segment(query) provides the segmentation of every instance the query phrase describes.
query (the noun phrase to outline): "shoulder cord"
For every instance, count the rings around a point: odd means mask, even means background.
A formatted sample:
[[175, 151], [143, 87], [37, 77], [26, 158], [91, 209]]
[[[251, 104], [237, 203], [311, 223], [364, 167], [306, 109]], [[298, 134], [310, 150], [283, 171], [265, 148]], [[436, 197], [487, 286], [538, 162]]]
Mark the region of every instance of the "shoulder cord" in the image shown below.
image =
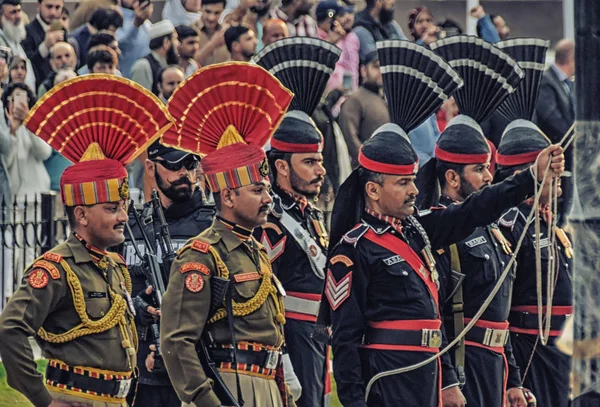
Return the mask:
[[[132, 328], [133, 338], [130, 337], [127, 328], [127, 305], [126, 300], [112, 289], [110, 285], [108, 287], [110, 296], [113, 303], [106, 315], [100, 319], [95, 321], [91, 320], [88, 316], [82, 287], [78, 278], [66, 261], [63, 259], [60, 263], [65, 272], [69, 288], [72, 294], [74, 307], [81, 321], [78, 325], [63, 333], [57, 334], [46, 331], [42, 326], [38, 331], [38, 336], [43, 340], [52, 343], [65, 343], [84, 336], [94, 334], [101, 333], [110, 330], [118, 324], [122, 339], [121, 345], [125, 349], [128, 356], [135, 357], [136, 350], [133, 346], [137, 347], [137, 333]], [[128, 273], [119, 267], [123, 273], [127, 290], [131, 290], [131, 280]], [[129, 325], [133, 326], [133, 319], [129, 316]]]
[[[513, 255], [500, 276], [495, 286], [488, 296], [483, 304], [462, 332], [443, 349], [422, 362], [412, 365], [392, 370], [381, 372], [372, 377], [368, 383], [365, 390], [365, 401], [367, 401], [371, 389], [375, 382], [382, 378], [412, 371], [420, 368], [430, 363], [437, 361], [440, 356], [448, 352], [458, 343], [459, 343], [478, 321], [487, 309], [494, 297], [498, 292], [512, 268], [516, 260], [517, 255], [521, 247], [527, 232], [529, 225], [533, 222], [533, 218], [538, 207], [541, 191], [534, 195], [534, 203], [533, 208], [526, 221], [525, 227], [517, 242]], [[559, 144], [566, 150], [573, 140], [573, 136], [574, 124], [567, 132]], [[540, 184], [543, 185], [550, 171], [551, 160], [549, 160], [545, 170], [543, 178]], [[539, 156], [538, 157], [530, 170], [537, 167]], [[537, 179], [532, 170], [532, 175], [534, 175], [534, 182], [537, 183]]]
[[[277, 321], [282, 324], [285, 323], [283, 299], [278, 297], [276, 288], [272, 282], [273, 274], [270, 262], [266, 254], [259, 250], [259, 256], [262, 267], [263, 274], [261, 280], [261, 284], [256, 295], [249, 300], [243, 303], [238, 303], [232, 300], [233, 316], [246, 316], [258, 310], [265, 302], [270, 295], [273, 298], [277, 312]], [[215, 261], [218, 271], [218, 275], [229, 280], [229, 271], [226, 265], [221, 258], [218, 252], [211, 246], [209, 250]], [[219, 308], [207, 323], [213, 323], [219, 321], [227, 316], [227, 308]]]

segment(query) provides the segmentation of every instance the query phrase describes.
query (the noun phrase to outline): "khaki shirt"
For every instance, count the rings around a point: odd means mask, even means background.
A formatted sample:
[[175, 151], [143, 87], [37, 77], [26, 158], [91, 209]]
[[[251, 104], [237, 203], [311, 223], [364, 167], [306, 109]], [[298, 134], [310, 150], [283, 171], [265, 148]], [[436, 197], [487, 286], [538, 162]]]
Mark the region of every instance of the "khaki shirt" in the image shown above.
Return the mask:
[[[271, 267], [266, 258], [258, 266], [253, 257], [258, 257], [257, 248], [251, 253], [247, 245], [219, 220], [215, 219], [211, 227], [191, 241], [205, 242], [204, 247], [196, 248], [188, 245], [181, 250], [173, 264], [167, 290], [163, 298], [161, 322], [161, 338], [162, 354], [174, 388], [182, 401], [205, 407], [219, 407], [220, 402], [212, 391], [212, 381], [208, 380], [203, 370], [196, 351], [196, 347], [206, 327], [217, 344], [231, 344], [227, 317], [206, 326], [211, 300], [211, 277], [217, 274], [216, 264], [206, 242], [217, 251], [228, 268], [230, 278], [234, 288], [232, 301], [239, 303], [247, 302], [257, 295], [262, 278], [249, 279], [253, 276], [261, 278], [265, 267]], [[234, 318], [234, 334], [237, 343], [245, 341], [279, 348], [283, 343], [283, 328], [276, 318], [283, 310], [277, 305], [273, 296], [269, 295], [266, 300], [254, 311], [247, 315]], [[260, 244], [253, 239], [253, 244], [260, 250], [264, 250]]]
[[9, 385], [25, 395], [36, 406], [48, 406], [52, 399], [44, 385], [42, 375], [37, 371], [28, 338], [34, 336], [46, 358], [59, 360], [70, 366], [79, 366], [125, 373], [133, 372], [136, 361], [135, 354], [129, 357], [121, 343], [126, 339], [136, 349], [137, 345], [132, 315], [125, 311], [127, 339], [122, 337], [119, 324], [101, 333], [94, 333], [60, 343], [47, 342], [36, 335], [42, 326], [48, 333], [57, 334], [66, 332], [82, 322], [74, 307], [73, 297], [68, 281], [66, 271], [60, 263], [61, 256], [79, 280], [88, 317], [95, 322], [107, 314], [113, 303], [109, 289], [126, 300], [125, 281], [125, 264], [117, 255], [110, 257], [106, 274], [95, 265], [87, 248], [72, 234], [67, 241], [54, 248], [42, 258], [38, 259], [25, 273], [19, 289], [12, 297], [0, 315], [0, 355], [5, 366]]
[[[202, 66], [206, 66], [210, 65], [224, 62], [229, 61], [231, 56], [225, 44], [223, 44], [215, 49], [209, 57], [207, 57], [203, 63], [200, 61], [196, 61]], [[200, 48], [202, 48], [210, 41], [212, 37], [207, 34], [201, 18], [193, 26], [198, 30], [199, 36]], [[222, 29], [222, 27], [218, 25], [218, 29]]]

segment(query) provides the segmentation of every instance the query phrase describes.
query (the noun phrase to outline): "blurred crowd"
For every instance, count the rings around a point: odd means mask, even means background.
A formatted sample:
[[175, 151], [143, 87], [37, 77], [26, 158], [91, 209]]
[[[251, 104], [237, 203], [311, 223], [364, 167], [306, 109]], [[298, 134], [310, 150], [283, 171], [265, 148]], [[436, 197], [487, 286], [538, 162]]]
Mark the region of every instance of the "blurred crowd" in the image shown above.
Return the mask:
[[[258, 51], [281, 38], [293, 36], [310, 36], [328, 41], [341, 49], [342, 53], [329, 82], [326, 93], [313, 118], [325, 138], [324, 154], [328, 175], [321, 202], [325, 205], [330, 204], [337, 188], [356, 164], [359, 147], [379, 126], [390, 121], [382, 85], [382, 77], [375, 45], [378, 40], [405, 39], [426, 45], [441, 38], [462, 33], [463, 29], [455, 21], [436, 17], [424, 6], [404, 13], [410, 32], [405, 33], [396, 19], [401, 13], [396, 8], [396, 0], [367, 0], [364, 9], [358, 9], [353, 1], [277, 0], [167, 0], [162, 11], [162, 20], [151, 22], [155, 5], [149, 0], [81, 0], [70, 13], [63, 0], [38, 0], [37, 14], [28, 16], [22, 10], [21, 0], [3, 0], [1, 4], [0, 31], [0, 82], [2, 86], [2, 111], [4, 116], [0, 121], [0, 201], [30, 200], [40, 193], [58, 189], [61, 174], [70, 163], [59, 152], [52, 149], [22, 126], [27, 114], [37, 100], [65, 80], [91, 73], [121, 76], [132, 80], [155, 94], [166, 103], [179, 84], [201, 67], [227, 61], [249, 62]], [[574, 106], [572, 78], [574, 74], [574, 43], [564, 40], [555, 45], [556, 56], [545, 77], [538, 112], [538, 124], [554, 142], [561, 137], [574, 121]], [[448, 121], [459, 112], [450, 99], [444, 106], [410, 134], [411, 141], [422, 164], [432, 157], [436, 141]], [[510, 38], [510, 29], [502, 16], [488, 14], [479, 6], [471, 10], [471, 16], [477, 19], [477, 35], [492, 43]], [[131, 187], [144, 193], [143, 155], [129, 167]], [[497, 145], [504, 125], [499, 117], [491, 117], [485, 134]]]

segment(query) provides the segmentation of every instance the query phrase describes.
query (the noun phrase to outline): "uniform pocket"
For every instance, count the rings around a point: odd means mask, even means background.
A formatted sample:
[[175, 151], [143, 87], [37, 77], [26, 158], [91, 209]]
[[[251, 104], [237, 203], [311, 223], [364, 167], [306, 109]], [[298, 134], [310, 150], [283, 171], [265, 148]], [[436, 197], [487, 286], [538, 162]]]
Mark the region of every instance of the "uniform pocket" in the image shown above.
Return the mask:
[[102, 318], [109, 312], [111, 305], [110, 299], [104, 298], [95, 298], [93, 299], [88, 299], [85, 301], [86, 305], [86, 311], [89, 317], [93, 320], [98, 320]]
[[463, 264], [472, 264], [474, 267], [470, 267], [466, 270], [461, 270], [464, 272], [478, 285], [495, 281], [497, 277], [495, 267], [494, 268], [495, 262], [493, 257], [495, 254], [485, 245], [480, 245], [478, 246], [466, 249], [465, 254], [468, 258], [463, 261]]
[[254, 297], [257, 293], [261, 283], [261, 280], [254, 280], [252, 281], [248, 281], [236, 283], [234, 285], [234, 297], [238, 297], [233, 299], [238, 302], [240, 301], [244, 302]]

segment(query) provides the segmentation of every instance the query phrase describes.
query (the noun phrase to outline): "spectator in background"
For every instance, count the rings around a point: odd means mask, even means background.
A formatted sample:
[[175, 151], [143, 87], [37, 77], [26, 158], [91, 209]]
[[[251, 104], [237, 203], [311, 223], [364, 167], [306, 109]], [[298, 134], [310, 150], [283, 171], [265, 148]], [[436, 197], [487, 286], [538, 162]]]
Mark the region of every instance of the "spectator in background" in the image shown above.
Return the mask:
[[[575, 121], [575, 100], [573, 78], [575, 74], [575, 45], [573, 41], [564, 39], [555, 44], [555, 59], [553, 64], [545, 71], [542, 79], [535, 111], [535, 122], [552, 143], [559, 143]], [[563, 193], [558, 205], [559, 222], [563, 223], [571, 206], [573, 194], [573, 178], [563, 178], [562, 187]], [[573, 145], [565, 151], [565, 171], [573, 172]]]
[[4, 0], [1, 5], [2, 16], [1, 17], [0, 46], [5, 46], [11, 48], [13, 56], [22, 58], [26, 65], [27, 72], [26, 83], [31, 89], [35, 89], [36, 83], [35, 73], [31, 64], [21, 44], [27, 35], [25, 24], [22, 18], [22, 11], [21, 0]]
[[164, 6], [162, 15], [163, 19], [171, 21], [175, 26], [182, 25], [191, 25], [197, 22], [201, 16], [201, 10], [202, 0], [167, 0]]
[[110, 8], [119, 5], [120, 1], [118, 0], [78, 0], [76, 3], [75, 10], [70, 18], [70, 22], [67, 31], [72, 31], [85, 24], [90, 21], [92, 15], [98, 8]]
[[226, 0], [202, 0], [202, 14], [200, 19], [193, 25], [199, 31], [200, 48], [195, 57], [195, 61], [201, 66], [205, 66], [226, 61], [230, 59], [230, 54], [225, 44], [224, 35], [227, 28], [220, 25], [219, 21], [226, 5]]
[[264, 25], [269, 18], [269, 14], [271, 9], [271, 4], [270, 0], [242, 0], [234, 10], [225, 10], [221, 18], [222, 24], [226, 26], [239, 25], [245, 25], [254, 31], [255, 35], [258, 40], [257, 51], [263, 48], [262, 40]]
[[157, 84], [159, 72], [168, 65], [174, 65], [178, 63], [177, 50], [180, 46], [175, 28], [171, 22], [167, 20], [163, 20], [151, 26], [149, 32], [151, 53], [135, 62], [131, 70], [131, 79], [158, 96]]
[[500, 37], [501, 40], [507, 40], [510, 34], [510, 29], [506, 23], [506, 22], [502, 16], [498, 15], [489, 15], [492, 20]]
[[179, 62], [178, 64], [182, 69], [186, 78], [199, 69], [199, 66], [194, 59], [194, 57], [200, 49], [199, 34], [195, 28], [185, 25], [180, 25], [176, 27], [179, 43], [178, 52]]
[[289, 37], [289, 32], [287, 26], [285, 22], [279, 19], [268, 19], [263, 28], [263, 32], [262, 41], [263, 47], [265, 47], [276, 41], [280, 39]]
[[357, 167], [359, 149], [366, 140], [370, 138], [374, 131], [382, 125], [390, 122], [390, 118], [387, 104], [383, 97], [382, 88], [383, 84], [377, 51], [372, 51], [361, 62], [360, 70], [361, 78], [361, 85], [355, 92], [350, 95], [342, 105], [338, 121], [347, 145], [353, 168]]
[[359, 53], [360, 59], [365, 59], [369, 53], [376, 50], [376, 41], [391, 39], [406, 39], [406, 38], [400, 27], [394, 19], [395, 7], [395, 0], [366, 0], [366, 8], [357, 14], [354, 23], [354, 31], [360, 42], [360, 48]]
[[317, 23], [310, 15], [310, 11], [317, 1], [314, 0], [282, 0], [280, 7], [271, 9], [270, 18], [281, 19], [287, 23], [290, 37], [301, 36], [306, 36], [315, 38], [319, 38]]
[[31, 62], [35, 73], [36, 81], [36, 87], [40, 85], [48, 76], [52, 71], [50, 64], [50, 49], [58, 42], [66, 41], [66, 32], [61, 23], [62, 11], [64, 4], [64, 0], [38, 0], [38, 13], [33, 21], [26, 26], [26, 38], [22, 41], [22, 46], [26, 53], [27, 57]]
[[79, 61], [79, 65], [82, 66], [86, 65], [87, 57], [87, 53], [89, 48], [89, 42], [92, 35], [100, 31], [105, 30], [114, 33], [123, 26], [123, 17], [118, 9], [113, 7], [114, 8], [99, 8], [93, 13], [89, 22], [79, 27], [71, 32], [70, 37], [74, 39], [76, 44], [76, 51]]
[[[103, 45], [107, 46], [113, 50], [117, 55], [118, 59], [120, 59], [122, 54], [118, 42], [114, 33], [109, 31], [99, 31], [91, 36], [86, 51], [88, 54], [90, 49], [99, 45]], [[77, 70], [78, 75], [84, 75], [89, 73], [87, 64]], [[115, 75], [122, 76], [121, 72], [117, 69]]]
[[102, 45], [98, 45], [89, 49], [87, 61], [87, 65], [89, 72], [93, 74], [96, 73], [116, 75], [118, 63], [118, 57], [116, 52], [108, 46]]
[[227, 48], [231, 55], [231, 61], [249, 62], [256, 52], [257, 44], [257, 40], [253, 31], [249, 28], [245, 26], [233, 26], [228, 28], [224, 35]]
[[22, 83], [27, 84], [26, 79], [28, 76], [28, 72], [29, 66], [28, 68], [27, 60], [19, 56], [14, 56], [9, 66], [9, 83]]
[[153, 5], [150, 1], [128, 0], [122, 0], [120, 9], [124, 19], [123, 27], [118, 30], [116, 34], [119, 46], [122, 52], [119, 67], [124, 77], [131, 78], [130, 74], [131, 68], [136, 61], [151, 52], [149, 45], [150, 41], [149, 34], [149, 30], [152, 25], [149, 20], [153, 12]]
[[[32, 91], [24, 84], [14, 83], [7, 87], [2, 96], [2, 102], [5, 107], [4, 113], [6, 125], [0, 126], [0, 144], [5, 146], [3, 149], [13, 197], [23, 200], [26, 195], [29, 201], [33, 201], [35, 196], [50, 189], [50, 179], [42, 161], [50, 157], [52, 151], [51, 147], [24, 127], [23, 122], [27, 116], [31, 107], [35, 104], [36, 98]], [[16, 93], [26, 94], [27, 103], [21, 103], [14, 97]]]
[[482, 6], [475, 6], [470, 11], [470, 15], [473, 17], [478, 19], [477, 26], [477, 35], [484, 40], [493, 43], [499, 42], [501, 38], [495, 24], [493, 22], [491, 16], [487, 15], [484, 10]]
[[184, 79], [184, 74], [182, 70], [179, 66], [170, 66], [163, 69], [160, 74], [159, 79], [158, 85], [159, 93], [159, 98], [166, 104], [171, 96], [175, 90], [181, 83]]
[[64, 29], [64, 30], [68, 32], [69, 31], [70, 23], [70, 13], [67, 7], [63, 7], [61, 15], [61, 22]]
[[38, 88], [38, 97], [40, 97], [54, 86], [54, 79], [57, 72], [62, 69], [69, 68], [67, 69], [75, 70], [77, 66], [77, 58], [73, 47], [68, 42], [59, 42], [50, 48], [50, 60], [51, 71]]

